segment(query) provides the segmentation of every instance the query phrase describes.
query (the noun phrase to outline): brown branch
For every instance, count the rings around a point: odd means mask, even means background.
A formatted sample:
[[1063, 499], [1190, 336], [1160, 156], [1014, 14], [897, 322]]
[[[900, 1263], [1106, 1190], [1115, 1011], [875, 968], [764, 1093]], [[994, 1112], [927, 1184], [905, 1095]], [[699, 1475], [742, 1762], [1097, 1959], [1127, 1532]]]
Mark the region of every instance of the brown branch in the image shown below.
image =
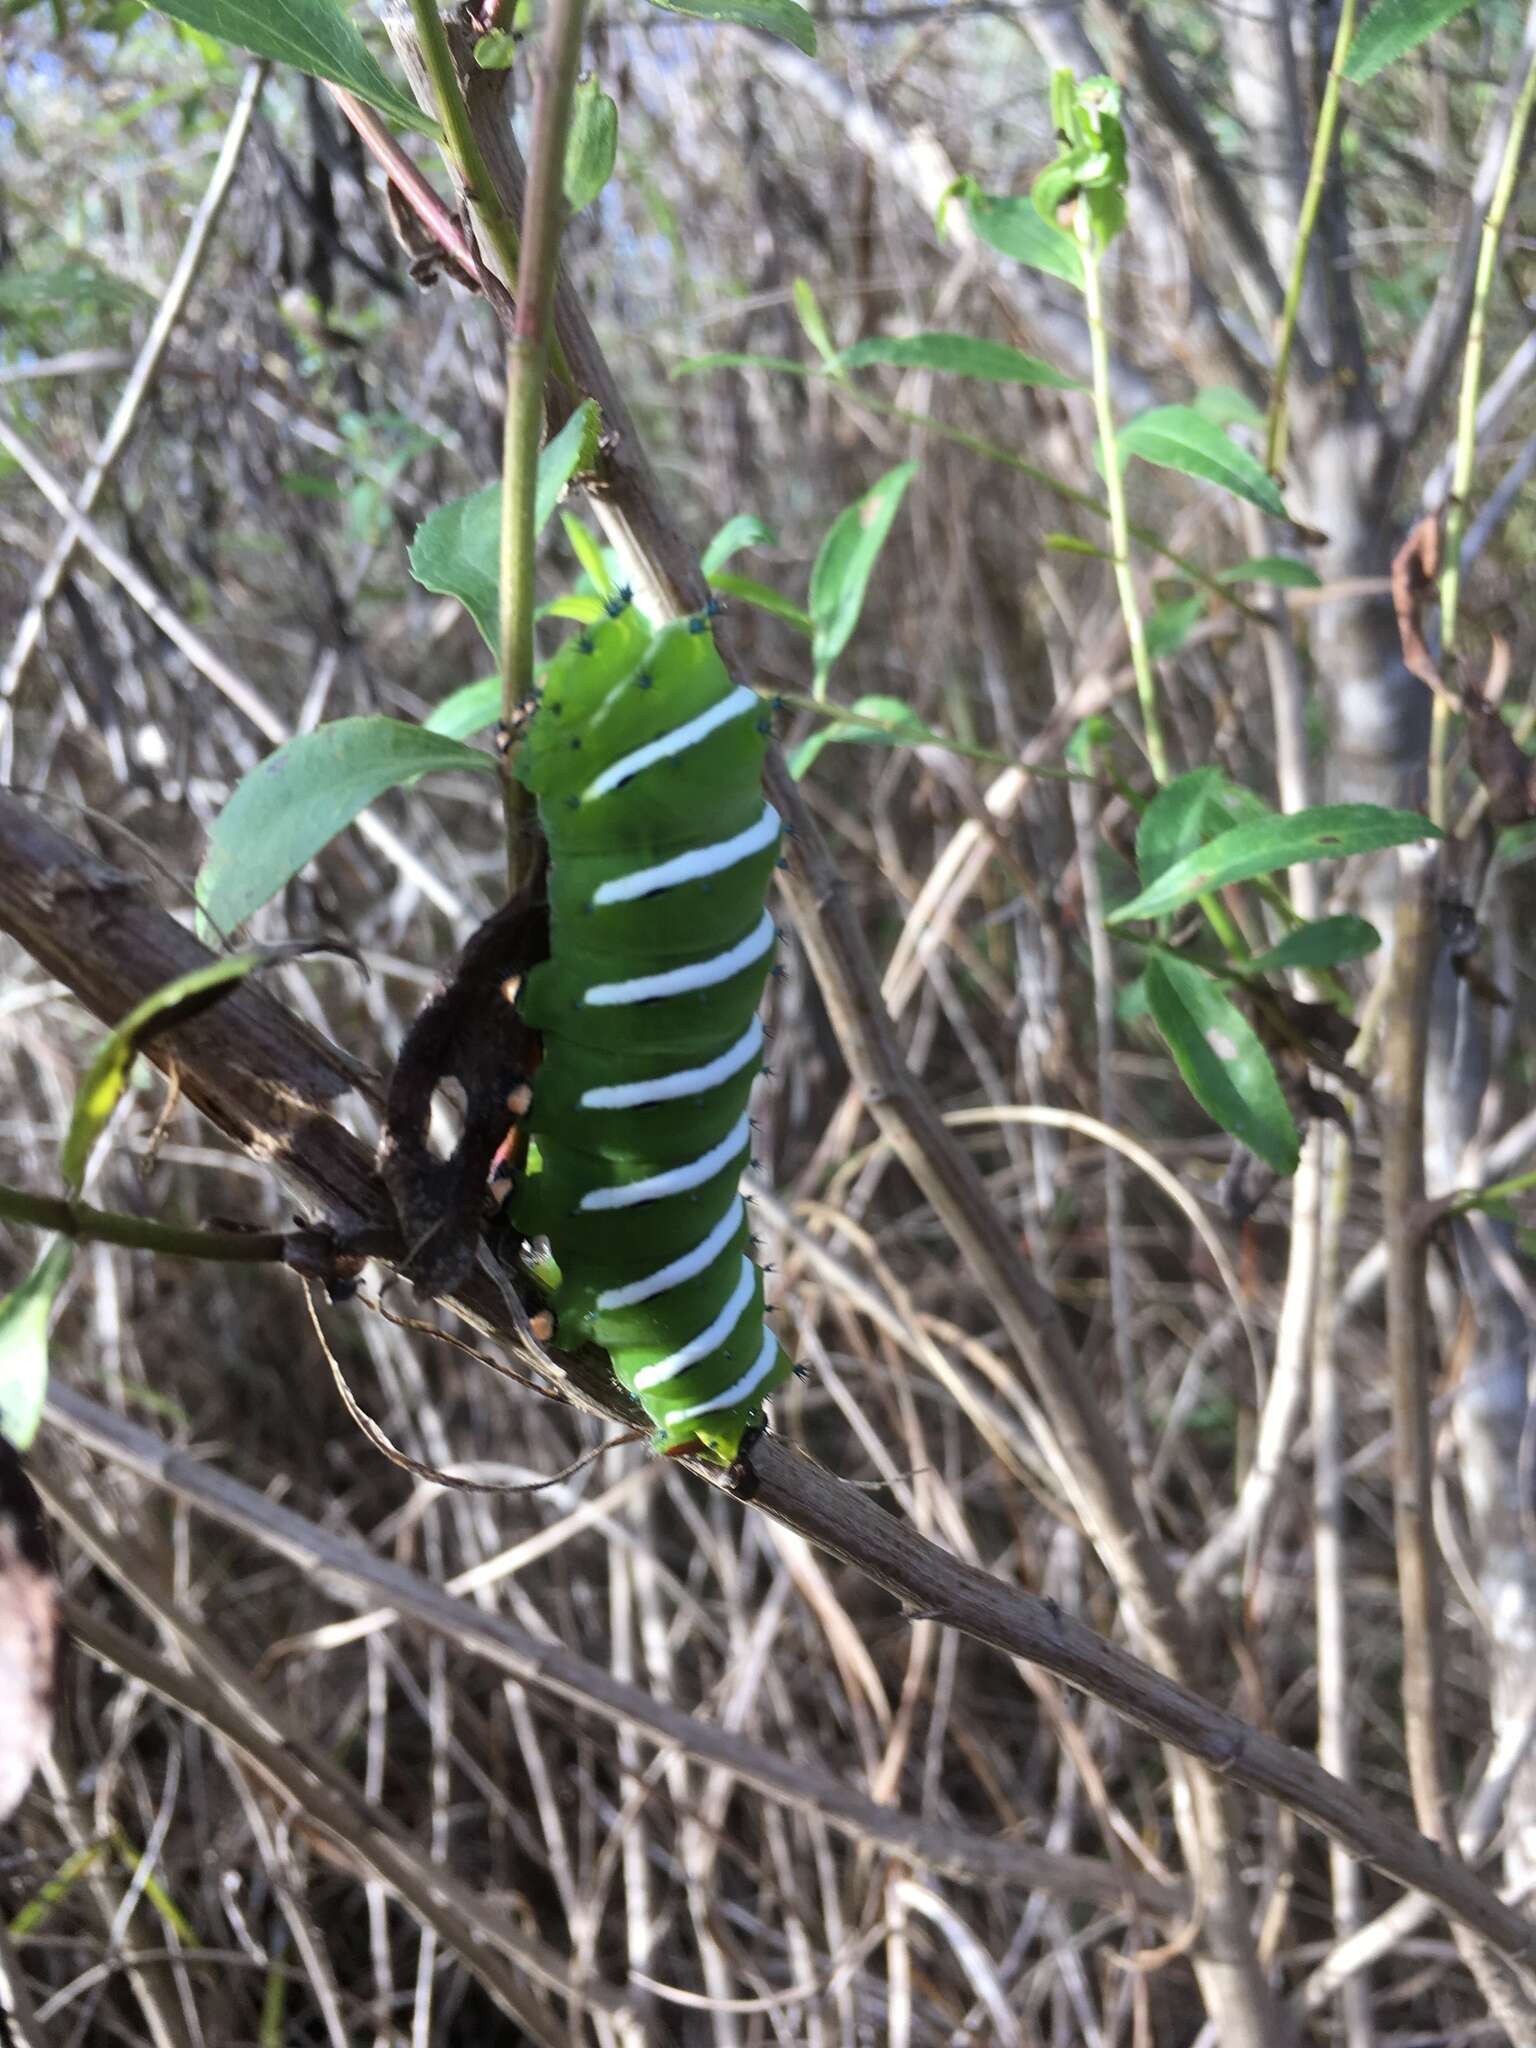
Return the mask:
[[[1461, 1864], [1324, 1770], [1308, 1755], [1249, 1727], [1040, 1600], [959, 1562], [788, 1445], [768, 1437], [756, 1448], [757, 1506], [884, 1586], [905, 1605], [1052, 1672], [1238, 1785], [1277, 1800], [1401, 1885], [1422, 1891], [1501, 1952], [1536, 1964], [1536, 1928]], [[840, 1783], [820, 1779], [616, 1684], [608, 1674], [461, 1603], [355, 1544], [309, 1524], [62, 1387], [54, 1389], [50, 1410], [77, 1437], [312, 1568], [319, 1563], [424, 1624], [449, 1632], [519, 1677], [731, 1770], [773, 1797], [812, 1806], [845, 1832], [953, 1870], [956, 1835], [852, 1800]], [[166, 1035], [149, 1056], [176, 1065], [184, 1090], [217, 1124], [308, 1191], [337, 1230], [378, 1216], [386, 1201], [365, 1149], [329, 1117], [325, 1106], [357, 1082], [357, 1070], [264, 992], [247, 984], [216, 1010]], [[36, 821], [18, 800], [0, 794], [0, 928], [18, 938], [107, 1021], [114, 1021], [162, 979], [207, 955], [127, 878]], [[625, 1421], [631, 1416], [601, 1359], [562, 1359], [581, 1405]], [[966, 1836], [960, 1872], [980, 1881], [1024, 1876], [1029, 1850]], [[452, 1305], [506, 1341], [509, 1324], [493, 1288], [477, 1279]], [[1134, 1882], [1090, 1865], [1119, 1893]], [[694, 1467], [715, 1485], [729, 1483], [717, 1468]]]
[[[1423, 1242], [1413, 1222], [1424, 1208], [1424, 1084], [1428, 1051], [1430, 996], [1439, 951], [1434, 881], [1440, 864], [1435, 849], [1410, 849], [1399, 858], [1402, 884], [1397, 906], [1388, 1025], [1377, 1100], [1381, 1122], [1383, 1226], [1387, 1252], [1386, 1317], [1391, 1392], [1393, 1505], [1403, 1656], [1402, 1698], [1409, 1775], [1418, 1825], [1452, 1857], [1459, 1854], [1448, 1782], [1444, 1734], [1441, 1569], [1433, 1515], [1434, 1445], [1431, 1418], [1428, 1300]], [[1454, 1926], [1457, 1948], [1491, 2008], [1517, 2041], [1536, 2038], [1536, 2000], [1472, 1929]]]

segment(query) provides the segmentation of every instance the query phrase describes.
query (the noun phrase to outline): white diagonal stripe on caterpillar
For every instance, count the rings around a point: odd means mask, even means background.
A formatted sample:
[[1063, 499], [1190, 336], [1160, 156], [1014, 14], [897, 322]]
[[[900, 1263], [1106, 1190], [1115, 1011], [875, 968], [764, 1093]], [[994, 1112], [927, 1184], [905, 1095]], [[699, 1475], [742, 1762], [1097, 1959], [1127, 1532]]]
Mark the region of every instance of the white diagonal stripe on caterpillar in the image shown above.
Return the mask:
[[719, 1222], [697, 1246], [666, 1265], [624, 1286], [604, 1291], [597, 1296], [595, 1305], [598, 1312], [608, 1312], [633, 1306], [699, 1276], [718, 1258], [737, 1231], [745, 1213], [742, 1199], [739, 1195], [734, 1198]]
[[743, 1257], [737, 1282], [728, 1300], [710, 1323], [676, 1351], [637, 1373], [634, 1382], [636, 1391], [642, 1393], [667, 1382], [716, 1351], [739, 1321], [752, 1301], [757, 1279], [757, 1270], [750, 1260]]
[[704, 1183], [748, 1147], [750, 1140], [750, 1120], [744, 1112], [726, 1137], [695, 1160], [644, 1179], [626, 1184], [593, 1189], [581, 1198], [578, 1210], [586, 1213], [631, 1207], [688, 1191]]
[[700, 1094], [720, 1085], [747, 1065], [761, 1049], [764, 1035], [761, 1021], [754, 1017], [745, 1034], [726, 1052], [701, 1067], [679, 1070], [642, 1081], [602, 1086], [584, 1091], [579, 1100], [579, 1107], [591, 1110], [622, 1110]]
[[682, 1410], [674, 1410], [667, 1414], [665, 1426], [668, 1430], [706, 1414], [732, 1408], [749, 1398], [771, 1373], [776, 1362], [778, 1346], [774, 1334], [765, 1327], [761, 1348], [752, 1366], [745, 1375], [716, 1397]]
[[691, 720], [615, 761], [589, 784], [583, 794], [582, 802], [590, 802], [612, 792], [640, 772], [660, 761], [672, 758], [706, 739], [723, 725], [759, 707], [757, 694], [743, 685], [736, 685], [730, 693]]
[[593, 907], [601, 908], [636, 899], [725, 871], [771, 844], [778, 837], [781, 821], [773, 806], [766, 804], [757, 823], [734, 836], [600, 884], [592, 896]]
[[734, 977], [771, 949], [778, 934], [771, 915], [765, 910], [756, 928], [744, 939], [724, 952], [686, 966], [621, 982], [596, 985], [585, 992], [581, 1001], [588, 1007], [615, 1006], [660, 999], [710, 988]]

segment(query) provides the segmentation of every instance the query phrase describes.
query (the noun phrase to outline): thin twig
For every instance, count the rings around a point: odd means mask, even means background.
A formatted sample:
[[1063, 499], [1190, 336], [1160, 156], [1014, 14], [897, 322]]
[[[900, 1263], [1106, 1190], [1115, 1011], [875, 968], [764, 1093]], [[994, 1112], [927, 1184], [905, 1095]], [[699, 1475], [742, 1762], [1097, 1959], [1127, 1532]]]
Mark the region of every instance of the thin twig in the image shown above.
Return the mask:
[[525, 194], [514, 325], [506, 347], [506, 392], [499, 565], [499, 648], [502, 689], [500, 734], [509, 895], [519, 893], [528, 859], [523, 828], [528, 800], [512, 769], [511, 743], [515, 717], [533, 688], [537, 481], [553, 314], [553, 289], [566, 208], [563, 167], [581, 51], [583, 0], [552, 0], [537, 65], [529, 171]]
[[1313, 234], [1329, 174], [1345, 63], [1354, 31], [1356, 0], [1342, 0], [1314, 139], [1310, 165], [1297, 226], [1290, 273], [1285, 291], [1266, 428], [1265, 467], [1278, 479], [1285, 468], [1287, 431], [1287, 388]]
[[[0, 731], [6, 726], [8, 705], [41, 634], [49, 607], [65, 579], [83, 531], [83, 523], [133, 431], [202, 266], [203, 259], [234, 179], [269, 68], [261, 61], [248, 67], [212, 173], [191, 221], [175, 267], [101, 441], [63, 519], [63, 525], [33, 589], [0, 675]], [[7, 741], [0, 745], [0, 781], [8, 775]]]

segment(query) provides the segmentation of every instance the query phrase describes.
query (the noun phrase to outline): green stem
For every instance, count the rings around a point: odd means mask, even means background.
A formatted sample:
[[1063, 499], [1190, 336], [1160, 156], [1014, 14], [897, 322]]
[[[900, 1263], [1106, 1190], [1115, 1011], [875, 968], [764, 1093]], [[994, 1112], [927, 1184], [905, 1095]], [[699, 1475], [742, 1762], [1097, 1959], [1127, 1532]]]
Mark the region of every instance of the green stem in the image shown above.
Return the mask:
[[455, 167], [505, 279], [509, 281], [518, 275], [519, 245], [515, 227], [499, 203], [496, 188], [475, 136], [444, 25], [434, 0], [411, 0], [412, 17], [438, 114]]
[[1131, 567], [1129, 524], [1111, 400], [1109, 348], [1104, 319], [1098, 250], [1089, 208], [1080, 200], [1075, 210], [1075, 231], [1083, 262], [1083, 287], [1091, 350], [1093, 394], [1103, 462], [1115, 579], [1130, 648], [1131, 661], [1141, 707], [1147, 751], [1155, 781], [1161, 786], [1168, 782], [1168, 764], [1158, 709], [1156, 681], [1146, 643], [1145, 629]]
[[1346, 58], [1354, 33], [1356, 0], [1343, 0], [1320, 109], [1283, 307], [1266, 432], [1266, 469], [1278, 479], [1285, 465], [1287, 440], [1287, 385], [1311, 243], [1326, 183], [1336, 127]]
[[1457, 1216], [1507, 1202], [1536, 1188], [1536, 1171], [1529, 1171], [1512, 1178], [1480, 1189], [1469, 1189], [1446, 1199], [1441, 1212], [1444, 1216]]
[[284, 1233], [268, 1231], [220, 1231], [169, 1225], [120, 1213], [103, 1211], [75, 1201], [0, 1185], [0, 1218], [82, 1241], [101, 1241], [168, 1256], [241, 1263], [282, 1263], [288, 1240]]
[[535, 514], [539, 451], [544, 422], [544, 382], [549, 355], [557, 262], [565, 212], [563, 168], [581, 51], [583, 0], [552, 0], [537, 71], [513, 333], [508, 341], [506, 422], [503, 456], [499, 607], [504, 805], [507, 817], [509, 890], [515, 894], [522, 880], [525, 794], [511, 772], [510, 741], [514, 717], [533, 689], [536, 531]]
[[[1448, 682], [1453, 681], [1457, 653], [1462, 550], [1476, 455], [1477, 418], [1487, 331], [1487, 315], [1502, 232], [1518, 181], [1526, 131], [1536, 97], [1536, 64], [1529, 65], [1512, 117], [1496, 184], [1483, 222], [1469, 318], [1458, 409], [1457, 440], [1445, 530], [1445, 556], [1440, 588], [1441, 618], [1441, 668]], [[1437, 691], [1432, 710], [1429, 790], [1430, 818], [1441, 827], [1446, 824], [1447, 770], [1451, 704], [1446, 694]]]

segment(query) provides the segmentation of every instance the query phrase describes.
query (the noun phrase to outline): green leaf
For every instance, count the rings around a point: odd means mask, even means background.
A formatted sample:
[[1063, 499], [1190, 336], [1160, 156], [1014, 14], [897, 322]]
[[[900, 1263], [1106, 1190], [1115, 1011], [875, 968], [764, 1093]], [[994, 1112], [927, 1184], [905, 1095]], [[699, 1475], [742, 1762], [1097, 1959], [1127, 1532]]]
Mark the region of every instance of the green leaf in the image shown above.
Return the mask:
[[23, 1454], [33, 1443], [45, 1402], [49, 1360], [48, 1337], [52, 1306], [72, 1263], [73, 1247], [67, 1239], [56, 1237], [22, 1285], [0, 1301], [0, 1432]]
[[842, 715], [810, 735], [795, 751], [789, 764], [792, 778], [801, 780], [824, 747], [834, 742], [855, 741], [891, 746], [915, 746], [929, 743], [937, 737], [902, 700], [890, 696], [868, 695], [856, 700]]
[[1149, 961], [1145, 971], [1146, 1003], [1193, 1098], [1218, 1124], [1283, 1176], [1294, 1172], [1299, 1158], [1299, 1138], [1270, 1057], [1250, 1024], [1219, 984], [1195, 964], [1162, 952]]
[[481, 35], [473, 46], [473, 59], [478, 68], [493, 71], [509, 70], [515, 64], [520, 38], [506, 30], [496, 29]]
[[78, 1087], [61, 1154], [61, 1175], [71, 1196], [79, 1193], [92, 1150], [120, 1100], [136, 1055], [149, 1038], [192, 1019], [225, 998], [237, 984], [257, 970], [323, 949], [313, 944], [287, 944], [215, 959], [162, 985], [136, 1005], [100, 1043]]
[[1207, 386], [1200, 389], [1192, 400], [1193, 409], [1203, 417], [1221, 426], [1237, 424], [1260, 429], [1265, 424], [1263, 412], [1246, 394], [1230, 386]]
[[806, 278], [798, 276], [794, 279], [792, 290], [794, 306], [802, 329], [826, 365], [833, 366], [837, 361], [837, 353], [813, 287]]
[[724, 567], [735, 554], [747, 548], [760, 545], [777, 546], [778, 536], [764, 521], [752, 514], [738, 514], [727, 521], [705, 548], [700, 563], [707, 579]]
[[502, 685], [499, 676], [490, 676], [462, 685], [439, 703], [423, 722], [422, 729], [462, 741], [493, 723], [499, 717]]
[[794, 0], [652, 0], [665, 11], [701, 20], [736, 24], [755, 29], [788, 42], [808, 56], [815, 56], [817, 47], [815, 26], [811, 15]]
[[1355, 83], [1363, 83], [1413, 48], [1468, 7], [1471, 0], [1380, 0], [1358, 29], [1350, 45], [1345, 64], [1345, 77]]
[[1264, 556], [1246, 560], [1218, 573], [1218, 581], [1227, 584], [1245, 581], [1261, 582], [1283, 588], [1318, 589], [1323, 587], [1322, 580], [1309, 565], [1289, 557], [1277, 556]]
[[1197, 593], [1161, 605], [1147, 618], [1144, 629], [1147, 651], [1153, 659], [1171, 658], [1184, 646], [1192, 630], [1204, 614], [1206, 601], [1203, 594]]
[[910, 461], [888, 472], [862, 497], [839, 514], [824, 539], [811, 573], [808, 608], [813, 624], [813, 657], [818, 691], [823, 686], [833, 664], [847, 644], [858, 622], [871, 576], [890, 531], [903, 496], [919, 465]]
[[596, 200], [612, 175], [616, 161], [618, 137], [618, 109], [595, 76], [581, 79], [576, 84], [563, 168], [563, 189], [572, 216]]
[[1082, 259], [1075, 242], [1059, 228], [1042, 220], [1030, 196], [994, 197], [984, 194], [974, 180], [962, 179], [954, 189], [964, 198], [968, 218], [978, 237], [1000, 253], [1082, 290]]
[[617, 587], [609, 570], [601, 543], [574, 514], [562, 512], [561, 524], [573, 553], [600, 600], [605, 603], [615, 595]]
[[331, 840], [385, 791], [412, 784], [425, 773], [447, 769], [494, 770], [493, 758], [435, 730], [385, 717], [359, 716], [334, 721], [286, 741], [242, 779], [212, 826], [196, 889], [202, 929], [229, 931], [271, 898]]
[[1043, 545], [1049, 552], [1081, 556], [1113, 564], [1115, 558], [1112, 552], [1076, 536], [1060, 532], [1046, 534]]
[[670, 374], [674, 378], [722, 368], [761, 368], [792, 375], [807, 376], [812, 373], [805, 363], [792, 359], [749, 352], [728, 350], [711, 352], [686, 359], [674, 366]]
[[1144, 891], [1178, 861], [1201, 844], [1211, 799], [1226, 781], [1219, 767], [1205, 766], [1184, 773], [1157, 793], [1146, 809], [1137, 831], [1136, 855], [1140, 884]]
[[751, 604], [779, 618], [810, 638], [815, 631], [809, 614], [770, 586], [756, 579], [722, 571], [714, 574], [710, 579], [712, 588], [723, 595], [737, 598]]
[[343, 87], [397, 123], [428, 135], [438, 134], [437, 124], [390, 82], [374, 60], [355, 25], [336, 0], [156, 0], [153, 10], [221, 41], [284, 64], [290, 64], [315, 77]]
[[1310, 808], [1293, 814], [1271, 815], [1234, 827], [1179, 860], [1107, 921], [1115, 923], [1164, 915], [1216, 889], [1294, 865], [1357, 854], [1442, 836], [1423, 815], [1359, 803]]
[[874, 337], [852, 345], [837, 358], [840, 368], [855, 369], [877, 364], [924, 369], [998, 382], [1063, 389], [1082, 389], [1081, 383], [1047, 363], [1004, 344], [960, 334], [935, 331], [900, 337]]
[[1243, 964], [1245, 974], [1268, 974], [1286, 970], [1328, 968], [1366, 956], [1378, 949], [1381, 943], [1379, 931], [1366, 920], [1351, 915], [1337, 915], [1306, 923], [1286, 935], [1275, 947]]
[[1278, 489], [1256, 459], [1231, 441], [1222, 428], [1187, 405], [1156, 407], [1118, 429], [1117, 440], [1122, 455], [1135, 455], [1148, 462], [1217, 485], [1284, 520], [1288, 517]]
[[[418, 526], [409, 551], [411, 571], [424, 588], [456, 597], [467, 607], [493, 653], [497, 645], [502, 486], [497, 484], [439, 507]], [[535, 532], [542, 532], [572, 476], [591, 470], [597, 461], [601, 421], [596, 401], [586, 400], [540, 453], [535, 512]]]

